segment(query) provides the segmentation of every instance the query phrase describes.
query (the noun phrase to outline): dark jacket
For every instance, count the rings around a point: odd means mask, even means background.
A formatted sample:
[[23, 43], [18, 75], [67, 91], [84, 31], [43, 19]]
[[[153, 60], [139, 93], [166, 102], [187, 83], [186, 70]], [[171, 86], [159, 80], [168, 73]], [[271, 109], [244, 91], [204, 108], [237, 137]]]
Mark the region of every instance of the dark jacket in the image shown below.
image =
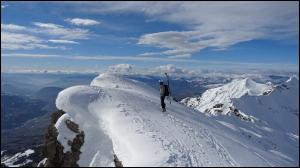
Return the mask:
[[165, 94], [165, 89], [164, 85], [160, 85], [160, 96], [164, 96]]

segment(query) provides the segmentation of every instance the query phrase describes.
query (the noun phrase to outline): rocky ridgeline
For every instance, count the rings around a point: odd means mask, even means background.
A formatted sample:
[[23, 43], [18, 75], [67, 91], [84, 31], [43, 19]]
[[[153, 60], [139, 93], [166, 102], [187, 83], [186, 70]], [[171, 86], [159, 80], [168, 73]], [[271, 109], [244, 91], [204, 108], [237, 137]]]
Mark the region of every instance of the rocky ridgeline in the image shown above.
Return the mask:
[[[84, 143], [84, 132], [80, 130], [78, 125], [70, 120], [66, 120], [65, 123], [68, 128], [76, 134], [75, 138], [71, 142], [69, 139], [68, 143], [71, 147], [71, 151], [67, 151], [65, 154], [63, 151], [64, 148], [58, 140], [57, 141], [58, 132], [55, 126], [55, 124], [57, 121], [65, 112], [61, 110], [58, 110], [51, 115], [51, 123], [46, 132], [44, 139], [44, 145], [42, 151], [42, 155], [44, 159], [38, 164], [38, 167], [78, 167], [80, 166], [76, 163], [79, 159], [81, 154], [80, 149]], [[116, 155], [114, 155], [114, 162], [116, 167], [123, 167], [122, 162], [118, 159]]]
[[[229, 115], [230, 113], [235, 115], [237, 117], [244, 121], [249, 121], [253, 122], [253, 118], [252, 120], [251, 116], [249, 116], [245, 114], [244, 114], [241, 112], [236, 108], [232, 106], [230, 106], [229, 109], [229, 113], [226, 114]], [[223, 110], [223, 105], [225, 104], [219, 103], [217, 104], [216, 104], [211, 108], [206, 109], [205, 112], [206, 113], [211, 113], [212, 111], [220, 113], [222, 113], [224, 109]]]
[[63, 151], [64, 147], [57, 141], [58, 132], [54, 125], [57, 121], [65, 112], [60, 110], [58, 111], [53, 113], [51, 117], [51, 123], [47, 130], [46, 134], [45, 135], [44, 148], [43, 146], [42, 154], [45, 159], [40, 162], [38, 166], [39, 167], [78, 167], [77, 161], [79, 160], [80, 152], [81, 154], [80, 149], [84, 142], [84, 132], [79, 130], [79, 128], [77, 124], [69, 120], [66, 120], [66, 124], [69, 129], [77, 134], [73, 141], [68, 141], [68, 145], [72, 146], [71, 147], [71, 151], [67, 151], [65, 154]]

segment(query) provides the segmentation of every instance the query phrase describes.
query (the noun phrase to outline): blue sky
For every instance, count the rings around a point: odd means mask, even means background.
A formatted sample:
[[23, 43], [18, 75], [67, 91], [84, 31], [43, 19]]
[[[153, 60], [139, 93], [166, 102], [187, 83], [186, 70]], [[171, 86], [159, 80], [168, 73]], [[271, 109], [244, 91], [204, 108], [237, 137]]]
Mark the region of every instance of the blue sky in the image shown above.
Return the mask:
[[272, 69], [293, 70], [298, 71], [299, 57], [299, 2], [293, 2], [9, 2], [1, 1], [1, 71], [38, 69], [59, 70], [76, 70], [74, 71], [104, 69], [111, 65], [124, 63], [144, 67], [152, 67], [169, 64], [195, 69], [274, 68]]

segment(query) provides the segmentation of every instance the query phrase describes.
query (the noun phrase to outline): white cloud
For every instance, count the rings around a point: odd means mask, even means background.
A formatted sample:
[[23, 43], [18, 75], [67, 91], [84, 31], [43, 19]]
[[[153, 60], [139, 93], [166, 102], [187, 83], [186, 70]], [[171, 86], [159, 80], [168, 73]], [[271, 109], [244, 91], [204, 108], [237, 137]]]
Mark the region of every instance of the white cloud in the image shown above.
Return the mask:
[[48, 42], [63, 44], [80, 44], [78, 42], [69, 40], [65, 40], [55, 39], [51, 39], [47, 41], [50, 41]]
[[156, 67], [155, 66], [153, 73], [164, 74], [162, 73], [175, 74], [179, 75], [184, 74], [194, 74], [197, 72], [183, 68], [175, 67], [177, 66], [170, 64], [166, 64], [168, 65], [164, 65]]
[[118, 65], [113, 65], [108, 67], [108, 71], [113, 72], [129, 73], [133, 71], [133, 67], [135, 66], [128, 64], [116, 64]]
[[279, 2], [270, 1], [252, 2], [181, 2], [159, 2], [118, 2], [80, 3], [80, 10], [87, 12], [109, 13], [110, 12], [137, 12], [144, 13], [149, 19], [160, 20], [175, 23], [184, 26], [186, 30], [182, 31], [171, 31], [151, 33], [141, 36], [138, 43], [168, 49], [161, 53], [169, 56], [174, 55], [192, 54], [207, 48], [212, 48], [218, 50], [224, 50], [233, 45], [242, 42], [258, 39], [286, 39], [294, 37], [299, 37], [299, 2], [287, 2], [283, 1]]
[[31, 35], [21, 33], [3, 32], [1, 30], [1, 50], [18, 50], [20, 49], [29, 50], [38, 48], [43, 49], [65, 49], [65, 47], [61, 46], [50, 46], [46, 44], [44, 40], [43, 40], [38, 37]]
[[191, 54], [201, 50], [208, 47], [213, 47], [219, 49], [224, 49], [240, 42], [248, 41], [259, 38], [263, 38], [265, 34], [258, 32], [245, 32], [239, 31], [226, 30], [222, 31], [217, 31], [210, 33], [204, 33], [200, 31], [186, 31], [180, 32], [176, 31], [162, 32], [143, 35], [139, 40], [138, 44], [142, 44], [155, 46], [161, 48], [168, 48], [161, 54], [172, 55], [176, 55], [187, 56]]
[[45, 23], [37, 22], [33, 22], [34, 25], [42, 28], [47, 28], [52, 29], [63, 28], [63, 26], [51, 23]]
[[159, 52], [148, 52], [144, 53], [138, 55], [140, 56], [154, 56], [163, 55]]
[[180, 67], [178, 67], [172, 64], [163, 65], [151, 68], [140, 68], [130, 64], [115, 64], [117, 65], [112, 65], [108, 67], [107, 71], [109, 72], [125, 74], [134, 74], [153, 75], [157, 75], [159, 76], [165, 73], [168, 73], [169, 75], [176, 76], [189, 76], [198, 74], [199, 76], [199, 72], [192, 70]]
[[1, 7], [2, 9], [8, 7], [8, 5], [1, 5]]
[[11, 31], [19, 31], [26, 30], [26, 27], [18, 25], [12, 24], [2, 24], [1, 22], [1, 32], [2, 30], [6, 31], [4, 30]]
[[88, 26], [100, 24], [101, 23], [95, 20], [89, 19], [76, 18], [72, 18], [74, 19], [68, 19], [64, 20], [72, 24], [80, 26]]
[[[68, 39], [86, 39], [89, 35], [88, 30], [76, 29], [69, 29], [57, 24], [47, 23], [34, 22], [35, 27], [27, 27], [14, 24], [1, 24], [1, 50], [18, 50], [23, 49], [21, 50], [44, 49], [58, 49], [63, 50], [67, 49], [64, 45], [57, 46], [57, 44], [79, 44], [78, 42]], [[48, 40], [47, 38], [54, 38], [59, 37], [59, 39], [52, 39]], [[56, 44], [56, 46], [49, 45], [49, 43]], [[46, 37], [40, 35], [43, 35], [46, 34]]]
[[26, 34], [15, 33], [5, 32], [1, 32], [1, 43], [17, 43], [21, 44], [30, 43], [39, 43], [43, 41], [37, 37], [28, 35]]
[[46, 46], [36, 46], [36, 45], [41, 43], [42, 41], [42, 40], [34, 36], [29, 35], [25, 34], [15, 33], [5, 32], [1, 32], [1, 49], [13, 50], [20, 49], [31, 49], [36, 47], [38, 48], [42, 48]]
[[109, 56], [98, 55], [94, 56], [75, 56], [70, 59], [81, 60], [93, 60], [97, 61], [106, 60], [117, 60], [134, 61], [143, 61], [160, 62], [199, 62], [196, 60], [186, 60], [173, 58], [169, 58], [153, 57], [149, 57], [131, 56]]
[[[169, 58], [151, 57], [147, 57], [129, 56], [117, 56], [103, 55], [85, 56], [84, 55], [80, 56], [72, 56], [56, 55], [55, 57], [58, 58], [62, 58], [74, 60], [85, 60], [104, 61], [114, 60], [133, 61], [142, 61], [161, 62], [197, 62], [197, 60], [186, 60]], [[39, 57], [40, 59], [40, 55], [44, 55], [45, 59], [47, 56], [48, 55], [42, 54], [28, 54], [18, 53], [14, 53], [8, 54], [4, 53], [0, 56], [15, 57]], [[54, 58], [53, 55], [49, 55], [49, 57], [50, 57]]]
[[134, 74], [153, 75], [159, 75], [159, 76], [165, 73], [168, 73], [169, 75], [180, 76], [189, 76], [194, 75], [194, 76], [198, 74], [199, 76], [199, 72], [192, 70], [180, 67], [178, 67], [172, 64], [163, 65], [151, 68], [140, 68], [130, 64], [116, 64], [108, 67], [107, 71], [109, 72], [125, 74]]
[[91, 35], [89, 31], [90, 30], [85, 29], [75, 28], [67, 28], [63, 26], [51, 23], [45, 23], [37, 22], [33, 22], [34, 25], [38, 27], [38, 29], [36, 29], [32, 30], [36, 33], [43, 33], [49, 35], [58, 37], [61, 39], [67, 40], [84, 39], [89, 39], [90, 35]]
[[172, 59], [177, 58], [191, 58], [191, 54], [183, 54], [179, 55], [170, 56], [167, 58], [174, 58]]
[[65, 47], [61, 46], [51, 46], [44, 44], [36, 44], [38, 43], [34, 44], [35, 43], [25, 44], [9, 43], [4, 43], [1, 45], [1, 49], [6, 50], [21, 50], [19, 49], [27, 50], [38, 49], [36, 48], [43, 49], [66, 49]]
[[186, 32], [168, 31], [170, 32], [164, 32], [148, 34], [142, 36], [139, 40], [138, 44], [141, 44], [150, 45], [161, 48], [167, 48], [170, 50], [166, 50], [160, 54], [180, 55], [189, 53], [194, 52], [202, 48], [200, 46], [193, 42], [189, 42], [189, 38], [193, 37], [196, 33], [192, 31]]
[[5, 57], [12, 57], [27, 58], [56, 58], [54, 57], [58, 58], [62, 58], [63, 57], [59, 55], [43, 54], [32, 54], [16, 53], [12, 53], [10, 54], [3, 54], [0, 56]]

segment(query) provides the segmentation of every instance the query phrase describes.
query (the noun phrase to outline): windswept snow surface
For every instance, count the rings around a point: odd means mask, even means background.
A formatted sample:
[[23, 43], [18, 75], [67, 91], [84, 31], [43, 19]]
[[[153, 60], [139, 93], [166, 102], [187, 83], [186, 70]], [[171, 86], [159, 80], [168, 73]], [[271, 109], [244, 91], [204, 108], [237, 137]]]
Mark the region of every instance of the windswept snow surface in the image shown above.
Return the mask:
[[[74, 86], [61, 91], [58, 96], [56, 102], [58, 109], [64, 110], [73, 121], [79, 125], [80, 129], [84, 131], [85, 135], [85, 140], [84, 144], [81, 148], [81, 154], [78, 163], [81, 166], [114, 166], [113, 159], [114, 152], [122, 162], [124, 166], [287, 166], [296, 166], [299, 164], [294, 157], [277, 150], [269, 151], [263, 148], [262, 145], [248, 140], [246, 136], [241, 136], [237, 129], [230, 129], [224, 126], [234, 127], [234, 125], [227, 124], [223, 122], [217, 122], [215, 118], [207, 116], [175, 102], [167, 105], [167, 113], [161, 112], [160, 105], [159, 92], [155, 90], [143, 83], [128, 79], [122, 76], [106, 73], [98, 76], [92, 81], [90, 86]], [[58, 134], [66, 134], [62, 129]]]

